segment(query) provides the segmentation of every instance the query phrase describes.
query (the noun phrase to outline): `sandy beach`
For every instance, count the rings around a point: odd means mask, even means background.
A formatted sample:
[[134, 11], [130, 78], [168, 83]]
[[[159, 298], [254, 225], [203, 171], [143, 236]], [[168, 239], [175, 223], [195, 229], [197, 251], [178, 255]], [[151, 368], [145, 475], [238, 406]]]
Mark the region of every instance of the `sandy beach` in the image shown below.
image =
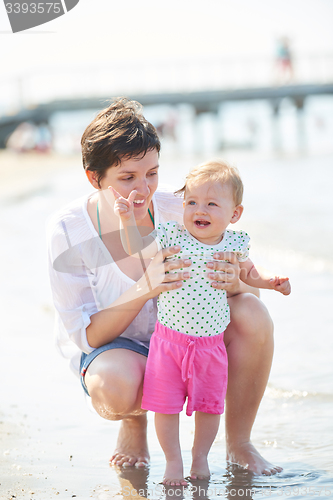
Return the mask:
[[40, 190], [47, 180], [52, 172], [59, 171], [65, 168], [72, 168], [80, 164], [81, 160], [80, 155], [76, 154], [65, 156], [54, 153], [48, 153], [48, 154], [32, 152], [23, 154], [15, 153], [8, 150], [0, 150], [0, 173], [1, 177], [0, 190], [0, 198], [2, 202], [9, 198], [18, 200], [22, 196], [28, 196]]
[[[163, 472], [164, 460], [153, 429], [153, 415], [149, 414], [149, 441], [152, 460], [150, 469], [145, 471], [130, 470], [121, 472], [109, 467], [108, 462], [114, 448], [119, 423], [103, 421], [90, 408], [77, 378], [70, 372], [67, 362], [55, 351], [53, 339], [53, 307], [48, 283], [46, 261], [45, 222], [51, 213], [74, 198], [89, 192], [90, 188], [83, 173], [79, 156], [67, 157], [36, 155], [17, 156], [3, 151], [0, 155], [1, 186], [0, 191], [0, 229], [3, 240], [0, 249], [3, 285], [0, 290], [2, 328], [0, 337], [3, 347], [0, 357], [1, 398], [0, 415], [0, 500], [14, 499], [87, 498], [124, 500], [141, 497], [156, 499], [169, 498], [157, 488]], [[211, 453], [212, 493], [197, 495], [191, 488], [188, 493], [189, 498], [244, 498], [240, 491], [246, 486], [255, 490], [249, 498], [262, 498], [262, 491], [270, 492], [270, 498], [278, 498], [290, 488], [299, 488], [299, 494], [293, 494], [292, 498], [306, 498], [313, 487], [327, 498], [333, 498], [332, 428], [333, 414], [331, 352], [333, 339], [328, 330], [333, 321], [331, 303], [333, 295], [330, 263], [325, 253], [313, 255], [311, 247], [302, 246], [299, 254], [300, 240], [298, 232], [294, 238], [287, 240], [291, 249], [287, 254], [260, 241], [253, 245], [254, 256], [262, 255], [262, 266], [280, 265], [291, 278], [293, 290], [290, 300], [268, 292], [262, 295], [275, 321], [276, 352], [269, 385], [262, 403], [253, 434], [253, 441], [266, 458], [284, 467], [284, 472], [273, 478], [259, 478], [242, 471], [228, 469], [225, 460], [224, 421]], [[259, 184], [251, 186], [251, 181], [271, 175], [274, 180], [274, 189], [279, 190], [285, 181], [283, 167], [288, 171], [290, 189], [294, 189], [295, 197], [299, 212], [299, 219], [290, 219], [299, 232], [306, 231], [307, 194], [303, 203], [296, 189], [300, 170], [304, 175], [311, 170], [311, 159], [306, 163], [304, 159], [286, 164], [246, 159], [246, 169], [240, 157], [240, 167], [253, 200], [244, 224], [258, 238], [261, 233], [270, 235], [273, 225], [283, 241], [281, 248], [289, 235], [287, 227], [277, 225], [286, 212], [293, 213], [286, 197], [282, 202], [272, 202], [268, 223], [255, 201], [266, 193]], [[189, 469], [193, 419], [182, 414], [181, 423], [185, 470]], [[331, 159], [320, 158], [313, 160], [323, 179], [329, 177]], [[181, 168], [178, 161], [166, 173], [171, 178]], [[329, 190], [329, 182], [316, 196], [327, 199], [325, 189]], [[306, 314], [312, 308], [319, 312], [315, 315]], [[328, 216], [325, 226], [331, 223]]]

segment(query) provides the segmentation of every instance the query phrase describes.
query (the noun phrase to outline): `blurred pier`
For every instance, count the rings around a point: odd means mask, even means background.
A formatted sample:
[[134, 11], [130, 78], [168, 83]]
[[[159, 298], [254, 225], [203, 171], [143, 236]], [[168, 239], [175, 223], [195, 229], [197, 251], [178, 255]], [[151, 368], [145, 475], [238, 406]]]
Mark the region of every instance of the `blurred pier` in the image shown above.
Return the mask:
[[[137, 100], [145, 106], [164, 105], [178, 106], [186, 103], [194, 108], [196, 116], [205, 113], [217, 114], [222, 104], [228, 102], [263, 100], [271, 104], [275, 149], [279, 149], [279, 133], [277, 124], [281, 103], [285, 99], [291, 100], [297, 111], [299, 149], [303, 148], [303, 113], [306, 99], [311, 96], [326, 95], [333, 95], [333, 55], [297, 57], [293, 63], [293, 76], [285, 82], [277, 73], [272, 60], [252, 59], [236, 60], [207, 60], [158, 62], [153, 64], [145, 61], [128, 64], [120, 63], [105, 67], [91, 66], [87, 68], [51, 68], [41, 73], [34, 72], [5, 81], [0, 81], [0, 148], [5, 147], [6, 140], [20, 123], [47, 124], [55, 113], [90, 109], [95, 110], [102, 109], [114, 96], [124, 96]], [[3, 101], [4, 92], [9, 98]]]

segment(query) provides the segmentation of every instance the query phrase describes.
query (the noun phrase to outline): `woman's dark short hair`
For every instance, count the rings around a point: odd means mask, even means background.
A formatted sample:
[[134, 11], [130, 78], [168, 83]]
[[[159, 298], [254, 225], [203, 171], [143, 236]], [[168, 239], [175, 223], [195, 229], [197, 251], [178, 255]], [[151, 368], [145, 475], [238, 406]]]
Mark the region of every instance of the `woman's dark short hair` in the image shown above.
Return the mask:
[[98, 185], [109, 167], [119, 165], [122, 159], [128, 159], [134, 157], [144, 157], [147, 152], [154, 149], [159, 153], [161, 145], [155, 127], [145, 119], [142, 113], [142, 106], [138, 102], [129, 100], [125, 98], [118, 98], [108, 107], [102, 110], [84, 131], [81, 141], [83, 166], [85, 170], [95, 171], [97, 174]]

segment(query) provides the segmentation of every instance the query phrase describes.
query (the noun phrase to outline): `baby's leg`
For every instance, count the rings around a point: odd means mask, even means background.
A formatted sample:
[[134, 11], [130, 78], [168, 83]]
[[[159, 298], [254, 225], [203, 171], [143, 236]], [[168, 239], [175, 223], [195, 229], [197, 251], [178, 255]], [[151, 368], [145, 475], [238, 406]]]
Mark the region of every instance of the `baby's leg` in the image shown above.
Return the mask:
[[216, 436], [218, 431], [220, 420], [220, 414], [212, 414], [200, 412], [195, 412], [195, 433], [192, 451], [192, 462], [190, 475], [191, 479], [207, 479], [210, 475], [208, 464], [208, 454]]
[[163, 480], [163, 484], [174, 486], [184, 486], [188, 484], [184, 478], [183, 469], [183, 465], [180, 446], [179, 435], [179, 414], [167, 414], [155, 413], [155, 424], [157, 436], [166, 458], [166, 468]]

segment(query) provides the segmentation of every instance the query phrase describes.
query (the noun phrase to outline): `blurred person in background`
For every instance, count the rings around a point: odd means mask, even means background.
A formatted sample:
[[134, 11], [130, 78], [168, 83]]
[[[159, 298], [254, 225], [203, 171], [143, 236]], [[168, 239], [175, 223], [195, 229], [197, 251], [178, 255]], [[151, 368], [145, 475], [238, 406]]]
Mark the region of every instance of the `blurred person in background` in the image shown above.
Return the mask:
[[290, 45], [290, 41], [288, 37], [282, 37], [277, 40], [276, 45], [276, 74], [278, 83], [282, 84], [286, 84], [291, 82], [294, 76], [293, 69], [293, 62], [292, 53]]
[[12, 151], [18, 153], [26, 153], [31, 151], [35, 151], [43, 153], [47, 153], [50, 152], [52, 144], [52, 135], [47, 124], [43, 123], [37, 125], [27, 122], [21, 122], [16, 128], [9, 137], [6, 143], [6, 147]]

